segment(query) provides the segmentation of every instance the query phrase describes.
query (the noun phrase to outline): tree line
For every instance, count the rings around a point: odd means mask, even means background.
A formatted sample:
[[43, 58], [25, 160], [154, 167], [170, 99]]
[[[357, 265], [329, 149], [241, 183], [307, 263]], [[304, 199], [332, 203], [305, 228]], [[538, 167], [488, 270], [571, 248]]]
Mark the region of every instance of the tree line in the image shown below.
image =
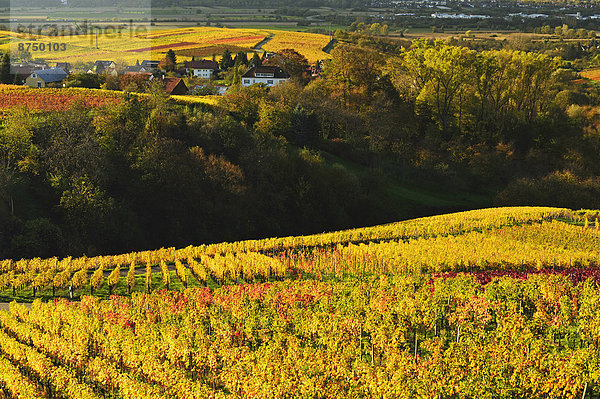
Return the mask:
[[478, 51], [440, 41], [415, 40], [400, 52], [389, 54], [370, 48], [370, 42], [338, 45], [322, 67], [322, 78], [308, 79], [301, 71], [308, 65], [292, 51], [281, 52], [271, 62], [299, 67], [291, 82], [270, 88], [233, 86], [217, 107], [175, 105], [156, 87], [146, 99], [129, 96], [123, 102], [96, 109], [76, 107], [66, 112], [49, 114], [20, 111], [5, 114], [0, 132], [1, 179], [0, 184], [0, 258], [110, 253], [220, 241], [308, 233], [390, 221], [457, 207], [452, 201], [443, 209], [424, 205], [421, 199], [394, 196], [397, 185], [418, 183], [443, 196], [486, 199], [486, 203], [600, 208], [597, 155], [599, 149], [597, 112], [600, 96], [594, 85], [572, 83], [577, 76], [560, 59], [537, 53], [505, 49]]

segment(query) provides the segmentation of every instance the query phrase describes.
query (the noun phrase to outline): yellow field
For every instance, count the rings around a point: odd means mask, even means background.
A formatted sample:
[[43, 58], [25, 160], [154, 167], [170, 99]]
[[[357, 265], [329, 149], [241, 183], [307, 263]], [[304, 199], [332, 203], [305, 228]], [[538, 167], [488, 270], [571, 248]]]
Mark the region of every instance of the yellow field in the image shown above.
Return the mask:
[[[320, 50], [330, 41], [327, 36], [307, 33], [254, 29], [236, 29], [205, 27], [195, 27], [169, 30], [155, 30], [141, 34], [125, 29], [120, 32], [109, 32], [99, 35], [96, 47], [96, 35], [83, 35], [48, 37], [44, 36], [40, 37], [35, 36], [28, 39], [23, 35], [0, 31], [0, 38], [12, 36], [13, 40], [9, 43], [0, 44], [0, 52], [9, 50], [16, 52], [29, 43], [42, 44], [46, 51], [34, 51], [29, 47], [32, 57], [43, 59], [49, 62], [91, 63], [100, 60], [111, 60], [132, 65], [138, 60], [164, 58], [164, 54], [170, 49], [187, 53], [200, 52], [205, 48], [224, 48], [228, 46], [250, 50], [258, 43], [271, 34], [274, 38], [264, 46], [264, 51], [276, 51], [286, 48], [294, 48], [312, 62], [318, 59], [328, 58], [328, 55]], [[61, 44], [61, 50], [48, 50], [49, 44]], [[179, 55], [178, 60], [188, 60], [189, 56]]]
[[196, 104], [201, 103], [213, 106], [218, 105], [219, 101], [222, 97], [214, 95], [197, 96], [185, 95], [172, 95], [171, 97], [176, 103], [185, 104]]
[[20, 34], [11, 31], [1, 30], [0, 31], [0, 37], [2, 37], [2, 38], [11, 36], [14, 37], [20, 37]]
[[317, 61], [330, 58], [330, 55], [321, 50], [330, 42], [329, 36], [318, 34], [300, 32], [280, 31], [271, 31], [274, 35], [272, 39], [262, 47], [263, 49], [269, 52], [276, 52], [283, 49], [288, 48], [294, 49], [306, 57], [310, 63]]

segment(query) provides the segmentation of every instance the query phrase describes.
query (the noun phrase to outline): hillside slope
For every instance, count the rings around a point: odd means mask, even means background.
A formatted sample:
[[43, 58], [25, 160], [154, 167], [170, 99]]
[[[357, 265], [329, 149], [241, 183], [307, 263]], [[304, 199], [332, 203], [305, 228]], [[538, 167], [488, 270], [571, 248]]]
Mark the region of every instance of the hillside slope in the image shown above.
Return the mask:
[[165, 288], [178, 289], [189, 286], [214, 286], [275, 279], [313, 277], [318, 274], [327, 276], [397, 274], [418, 272], [497, 271], [533, 271], [548, 268], [563, 270], [575, 267], [597, 267], [600, 259], [600, 233], [594, 228], [585, 229], [559, 220], [573, 220], [575, 214], [568, 209], [533, 207], [493, 208], [427, 217], [383, 225], [312, 235], [252, 240], [135, 252], [123, 254], [93, 257], [5, 260], [0, 263], [0, 295], [7, 299], [31, 300], [36, 297], [77, 296], [89, 293], [103, 296], [112, 293], [129, 294], [133, 291], [148, 291]]
[[[596, 326], [600, 316], [600, 230], [596, 212], [574, 212], [568, 209], [523, 207], [487, 209], [434, 216], [377, 226], [314, 235], [276, 238], [166, 249], [92, 258], [3, 261], [0, 284], [22, 294], [36, 287], [38, 297], [29, 308], [12, 302], [8, 312], [0, 311], [0, 384], [9, 397], [48, 398], [51, 392], [73, 392], [73, 398], [98, 398], [114, 395], [123, 398], [303, 398], [307, 397], [456, 398], [589, 398], [598, 393], [597, 344], [600, 334]], [[50, 285], [58, 296], [74, 294], [78, 302], [61, 299], [43, 302]], [[106, 299], [106, 285], [114, 295]], [[95, 296], [86, 295], [91, 287]]]

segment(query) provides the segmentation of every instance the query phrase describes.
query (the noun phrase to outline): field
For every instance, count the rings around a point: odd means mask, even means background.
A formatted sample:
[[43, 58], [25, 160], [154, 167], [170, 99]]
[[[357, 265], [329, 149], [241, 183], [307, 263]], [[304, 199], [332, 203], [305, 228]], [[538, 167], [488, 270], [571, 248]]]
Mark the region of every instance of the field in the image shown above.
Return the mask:
[[600, 313], [600, 229], [597, 212], [576, 212], [566, 209], [521, 207], [488, 209], [436, 216], [372, 227], [322, 234], [174, 248], [90, 258], [7, 260], [0, 263], [0, 295], [34, 303], [29, 308], [12, 302], [9, 312], [0, 312], [0, 386], [6, 397], [51, 398], [56, 396], [74, 398], [263, 398], [313, 397], [450, 398], [572, 398], [591, 397], [599, 380], [597, 349]]
[[[17, 108], [21, 109], [25, 108], [34, 111], [56, 111], [65, 110], [75, 105], [81, 105], [88, 108], [92, 108], [112, 104], [116, 104], [124, 100], [125, 96], [124, 92], [106, 90], [77, 88], [30, 88], [22, 86], [6, 85], [0, 84], [0, 112]], [[174, 103], [185, 104], [199, 104], [216, 105], [218, 102], [218, 96], [189, 96], [175, 95], [170, 97]], [[136, 95], [142, 98], [147, 98], [147, 94], [139, 94], [133, 93], [129, 95]]]
[[323, 52], [322, 49], [329, 43], [330, 39], [328, 36], [308, 33], [279, 31], [277, 32], [273, 32], [273, 38], [263, 46], [263, 49], [270, 52], [276, 52], [286, 48], [293, 48], [307, 58], [309, 62], [313, 62], [317, 60], [329, 58], [329, 55]]
[[33, 89], [22, 86], [4, 85], [0, 84], [0, 110], [4, 111], [13, 108], [27, 108], [31, 110], [50, 111], [64, 110], [76, 104], [81, 104], [87, 107], [93, 107], [120, 102], [123, 97], [122, 93], [111, 91], [86, 89], [80, 88], [53, 88]]
[[592, 80], [600, 80], [600, 68], [589, 68], [580, 72], [580, 75], [584, 78]]
[[[204, 27], [181, 28], [168, 30], [154, 29], [140, 33], [131, 27], [123, 26], [113, 31], [103, 32], [97, 36], [92, 34], [65, 36], [30, 36], [23, 34], [9, 42], [5, 39], [3, 44], [0, 44], [0, 52], [10, 49], [15, 53], [28, 49], [32, 57], [44, 59], [49, 62], [92, 63], [98, 60], [112, 60], [130, 65], [145, 59], [162, 59], [169, 49], [173, 49], [179, 56], [180, 61], [191, 59], [192, 55], [204, 57], [220, 56], [227, 47], [232, 52], [241, 51], [251, 52], [254, 47], [270, 35], [273, 39], [264, 46], [265, 51], [276, 51], [286, 48], [294, 48], [308, 58], [310, 62], [330, 57], [321, 50], [329, 41], [328, 36], [306, 33], [258, 29], [235, 29]], [[39, 50], [33, 51], [33, 44]]]

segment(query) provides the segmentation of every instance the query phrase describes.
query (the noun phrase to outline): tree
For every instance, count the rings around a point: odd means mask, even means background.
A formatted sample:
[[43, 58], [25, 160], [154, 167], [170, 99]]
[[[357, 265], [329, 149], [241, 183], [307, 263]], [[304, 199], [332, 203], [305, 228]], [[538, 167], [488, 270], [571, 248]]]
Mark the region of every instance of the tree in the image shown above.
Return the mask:
[[267, 94], [266, 88], [261, 86], [253, 85], [253, 86], [241, 88], [238, 92], [234, 92], [222, 98], [222, 107], [227, 110], [244, 122], [248, 126], [252, 126], [258, 119], [259, 105], [265, 98]]
[[150, 116], [147, 120], [145, 128], [147, 134], [154, 136], [167, 135], [170, 126], [174, 115], [171, 111], [168, 103], [169, 95], [165, 90], [165, 85], [164, 81], [157, 79], [153, 79], [148, 86], [146, 91], [150, 94], [150, 105], [152, 109]]
[[175, 52], [171, 49], [169, 49], [166, 54], [166, 59], [172, 63], [174, 65], [178, 64], [177, 63], [177, 58]]
[[120, 90], [120, 80], [118, 76], [110, 75], [108, 75], [105, 80], [104, 84], [101, 85], [102, 89], [109, 90]]
[[237, 53], [234, 60], [234, 66], [237, 67], [242, 66], [240, 65], [247, 66], [248, 64], [248, 62], [247, 53], [241, 51]]
[[135, 96], [130, 96], [124, 102], [114, 106], [109, 106], [95, 112], [93, 116], [93, 125], [95, 129], [94, 134], [97, 140], [108, 152], [113, 161], [121, 159], [121, 162], [114, 162], [114, 166], [127, 164], [126, 159], [133, 156], [136, 148], [143, 140], [143, 133], [148, 113], [141, 101]]
[[370, 28], [370, 33], [373, 35], [379, 35], [381, 32], [381, 24], [379, 23], [373, 23]]
[[80, 87], [98, 89], [100, 88], [99, 76], [96, 74], [79, 73], [77, 74], [71, 74], [66, 78], [64, 83], [66, 87]]
[[293, 135], [291, 138], [295, 143], [302, 146], [305, 145], [314, 145], [319, 133], [320, 129], [318, 118], [315, 113], [306, 111], [301, 105], [297, 105], [292, 111], [291, 116], [291, 123], [292, 127], [291, 131]]
[[149, 78], [147, 75], [137, 74], [127, 74], [120, 77], [120, 90], [134, 92], [140, 92], [140, 93], [145, 91], [148, 84]]
[[10, 57], [8, 53], [5, 53], [2, 58], [1, 62], [0, 63], [0, 82], [5, 84], [9, 84], [13, 82], [12, 81], [10, 73]]
[[62, 233], [59, 227], [53, 224], [49, 219], [42, 218], [30, 220], [24, 223], [22, 231], [18, 234], [14, 234], [11, 240], [11, 252], [18, 257], [26, 257], [30, 258], [37, 257], [49, 258], [59, 253], [62, 245]]
[[265, 63], [267, 65], [272, 65], [281, 67], [285, 71], [290, 74], [291, 78], [299, 83], [306, 84], [308, 81], [308, 71], [309, 64], [306, 58], [295, 50], [293, 49], [282, 49]]
[[251, 60], [249, 65], [252, 69], [252, 67], [257, 67], [263, 64], [262, 63], [262, 62], [259, 55], [255, 52]]
[[173, 72], [176, 68], [176, 56], [173, 50], [171, 48], [167, 53], [164, 59], [159, 63], [159, 67], [163, 69], [168, 72]]
[[95, 248], [89, 246], [89, 242], [98, 242], [104, 239], [103, 236], [106, 236], [110, 222], [110, 217], [115, 207], [114, 199], [110, 197], [100, 188], [91, 182], [88, 176], [84, 176], [78, 177], [71, 177], [68, 189], [63, 192], [60, 199], [60, 207], [64, 213], [65, 218], [68, 222], [74, 236], [82, 241], [78, 244], [83, 246], [87, 246], [92, 252]]
[[437, 116], [442, 131], [446, 133], [455, 111], [458, 115], [458, 122], [460, 126], [464, 94], [466, 93], [471, 73], [475, 52], [466, 48], [447, 46], [440, 42], [436, 42], [435, 46], [426, 50], [424, 67], [429, 70], [432, 78], [416, 100], [421, 101], [427, 101], [432, 104]]
[[328, 79], [335, 85], [341, 89], [345, 103], [348, 103], [348, 95], [351, 90], [356, 89], [364, 89], [368, 93], [375, 91], [379, 79], [382, 74], [383, 60], [381, 56], [375, 51], [355, 47], [347, 45], [339, 45], [331, 51], [332, 60], [325, 65], [324, 75]]
[[264, 135], [283, 136], [288, 138], [292, 128], [292, 111], [289, 105], [282, 101], [275, 103], [264, 101], [259, 105], [258, 115], [259, 119], [254, 127], [256, 131]]
[[226, 70], [232, 67], [234, 64], [231, 54], [232, 53], [228, 50], [230, 49], [225, 49], [223, 53], [223, 55], [220, 64], [221, 69]]
[[4, 121], [2, 130], [0, 128], [0, 194], [8, 204], [12, 213], [14, 210], [14, 202], [12, 193], [13, 187], [18, 179], [19, 172], [29, 164], [33, 155], [38, 151], [33, 141], [33, 127], [34, 119], [27, 111], [16, 109], [13, 114]]

